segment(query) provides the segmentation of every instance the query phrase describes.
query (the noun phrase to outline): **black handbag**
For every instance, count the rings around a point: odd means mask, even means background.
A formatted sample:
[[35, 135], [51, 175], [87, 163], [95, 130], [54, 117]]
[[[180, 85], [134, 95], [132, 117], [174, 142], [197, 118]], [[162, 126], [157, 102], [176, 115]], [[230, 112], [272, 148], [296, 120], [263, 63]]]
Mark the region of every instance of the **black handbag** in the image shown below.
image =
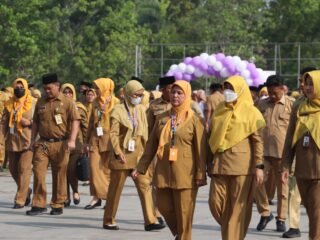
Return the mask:
[[87, 154], [83, 154], [85, 155], [80, 156], [77, 162], [77, 172], [78, 180], [83, 181], [88, 181], [89, 179], [89, 159]]

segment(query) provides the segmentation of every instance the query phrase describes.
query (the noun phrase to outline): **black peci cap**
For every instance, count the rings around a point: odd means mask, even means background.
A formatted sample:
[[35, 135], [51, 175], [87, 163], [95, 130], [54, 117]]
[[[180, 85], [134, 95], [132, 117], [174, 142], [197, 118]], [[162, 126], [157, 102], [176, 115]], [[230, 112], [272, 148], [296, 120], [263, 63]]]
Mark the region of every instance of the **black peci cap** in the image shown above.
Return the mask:
[[166, 86], [174, 83], [175, 81], [175, 77], [173, 76], [167, 76], [159, 78], [159, 87], [162, 88]]
[[56, 73], [49, 73], [42, 76], [42, 83], [44, 84], [48, 84], [52, 83], [59, 82], [58, 77]]
[[259, 92], [259, 87], [253, 86], [251, 86], [249, 87], [250, 91], [257, 92]]

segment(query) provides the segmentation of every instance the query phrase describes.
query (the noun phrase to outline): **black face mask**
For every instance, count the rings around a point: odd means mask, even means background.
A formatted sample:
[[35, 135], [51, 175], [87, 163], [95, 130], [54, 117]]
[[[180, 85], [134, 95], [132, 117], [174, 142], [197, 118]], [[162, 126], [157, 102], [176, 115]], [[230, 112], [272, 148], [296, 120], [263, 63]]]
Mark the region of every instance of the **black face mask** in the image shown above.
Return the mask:
[[15, 97], [20, 98], [24, 96], [25, 94], [25, 89], [21, 88], [16, 88], [15, 87], [14, 92]]

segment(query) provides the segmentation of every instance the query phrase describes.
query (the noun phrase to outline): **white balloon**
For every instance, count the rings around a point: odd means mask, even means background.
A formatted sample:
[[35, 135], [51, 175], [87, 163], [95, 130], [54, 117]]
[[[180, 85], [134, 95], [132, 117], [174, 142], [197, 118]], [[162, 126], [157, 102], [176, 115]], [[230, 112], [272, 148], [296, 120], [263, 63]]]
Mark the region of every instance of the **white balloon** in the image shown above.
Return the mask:
[[223, 67], [221, 62], [220, 61], [216, 61], [216, 62], [213, 66], [214, 70], [216, 71], [220, 71]]
[[241, 62], [241, 58], [238, 56], [233, 56], [233, 60], [236, 65], [240, 62]]
[[206, 61], [209, 56], [208, 53], [201, 53], [200, 56], [201, 59], [205, 61]]
[[226, 78], [226, 77], [230, 76], [230, 74], [226, 68], [222, 68], [222, 71], [221, 69], [220, 74], [222, 78]]
[[203, 72], [201, 70], [197, 69], [195, 69], [194, 74], [196, 77], [200, 77], [203, 76]]
[[175, 71], [178, 67], [178, 65], [176, 64], [172, 64], [174, 65], [171, 65], [170, 69], [171, 71]]
[[253, 80], [251, 78], [247, 78], [246, 81], [249, 86], [251, 86], [253, 84]]
[[180, 63], [178, 66], [179, 70], [184, 73], [186, 69], [186, 64], [184, 63]]
[[237, 62], [236, 69], [236, 70], [240, 72], [244, 71], [246, 67], [246, 63], [242, 61], [238, 63]]
[[259, 74], [259, 76], [261, 76], [265, 73], [264, 72], [261, 68], [257, 68], [257, 70]]
[[212, 55], [208, 57], [206, 61], [206, 62], [208, 65], [209, 66], [214, 66], [215, 62], [216, 64], [216, 60], [215, 56], [212, 56]]
[[191, 65], [187, 65], [186, 67], [186, 71], [185, 69], [186, 73], [191, 74], [193, 74], [195, 70], [195, 68]]
[[241, 76], [246, 79], [249, 79], [250, 75], [250, 74], [249, 70], [246, 69], [241, 72]]

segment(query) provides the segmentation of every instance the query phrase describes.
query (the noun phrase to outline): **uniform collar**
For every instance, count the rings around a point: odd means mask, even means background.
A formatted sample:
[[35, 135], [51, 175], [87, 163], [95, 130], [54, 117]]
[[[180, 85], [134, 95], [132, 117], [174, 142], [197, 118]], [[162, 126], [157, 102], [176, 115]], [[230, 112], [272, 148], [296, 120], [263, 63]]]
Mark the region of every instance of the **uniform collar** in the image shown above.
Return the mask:
[[[285, 95], [284, 93], [280, 100], [273, 104], [280, 104], [285, 105]], [[269, 97], [269, 102], [272, 103], [273, 103], [270, 98]]]

